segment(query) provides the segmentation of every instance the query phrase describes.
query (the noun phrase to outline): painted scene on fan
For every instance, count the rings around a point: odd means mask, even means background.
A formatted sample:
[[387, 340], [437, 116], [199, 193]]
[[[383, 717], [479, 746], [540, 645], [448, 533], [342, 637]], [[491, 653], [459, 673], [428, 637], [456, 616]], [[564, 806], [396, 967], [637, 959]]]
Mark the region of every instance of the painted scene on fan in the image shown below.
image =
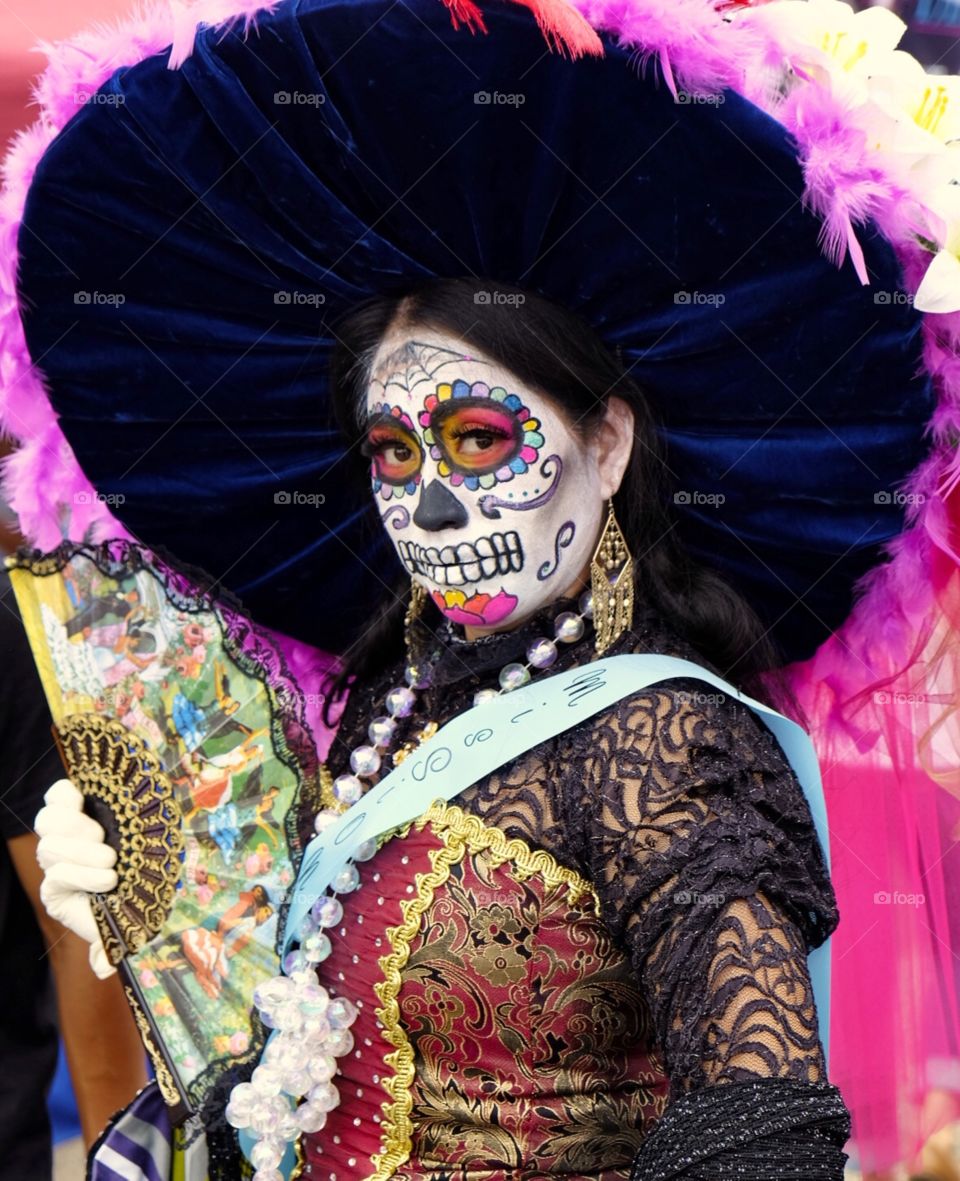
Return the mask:
[[145, 1002], [184, 1087], [190, 1087], [210, 1064], [226, 1057], [243, 1057], [252, 1046], [250, 999], [256, 986], [278, 972], [277, 929], [281, 900], [294, 875], [283, 823], [298, 790], [297, 774], [279, 758], [271, 740], [271, 702], [267, 684], [242, 669], [231, 656], [215, 611], [186, 611], [170, 599], [160, 578], [148, 569], [104, 571], [88, 557], [76, 552], [56, 572], [30, 579], [35, 603], [24, 619], [50, 657], [44, 680], [55, 722], [72, 715], [93, 713], [119, 722], [150, 746], [172, 784], [181, 819], [183, 843], [174, 905], [160, 933], [126, 959], [137, 978]]

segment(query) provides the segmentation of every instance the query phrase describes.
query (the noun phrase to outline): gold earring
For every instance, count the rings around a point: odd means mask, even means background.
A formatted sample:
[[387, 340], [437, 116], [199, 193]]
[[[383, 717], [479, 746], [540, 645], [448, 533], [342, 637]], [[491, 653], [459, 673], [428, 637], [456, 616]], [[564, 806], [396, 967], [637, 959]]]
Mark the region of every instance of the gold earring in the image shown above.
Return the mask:
[[634, 584], [633, 579], [633, 561], [624, 536], [614, 514], [612, 500], [609, 500], [606, 522], [591, 560], [590, 567], [596, 654], [601, 655], [632, 625]]
[[422, 612], [427, 602], [427, 591], [422, 585], [411, 579], [410, 586], [410, 597], [404, 619], [404, 639], [408, 665], [416, 665], [416, 652], [417, 646], [414, 641], [413, 630], [413, 625]]

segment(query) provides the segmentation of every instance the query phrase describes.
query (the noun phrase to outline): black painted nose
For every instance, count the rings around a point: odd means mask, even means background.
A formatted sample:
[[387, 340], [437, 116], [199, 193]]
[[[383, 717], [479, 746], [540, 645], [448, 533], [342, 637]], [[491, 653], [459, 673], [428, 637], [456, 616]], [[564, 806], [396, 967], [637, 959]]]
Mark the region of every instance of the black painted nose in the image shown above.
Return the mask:
[[468, 512], [446, 486], [438, 480], [434, 480], [423, 486], [418, 506], [413, 515], [413, 521], [416, 526], [427, 531], [438, 531], [448, 528], [456, 528], [464, 526], [468, 520]]

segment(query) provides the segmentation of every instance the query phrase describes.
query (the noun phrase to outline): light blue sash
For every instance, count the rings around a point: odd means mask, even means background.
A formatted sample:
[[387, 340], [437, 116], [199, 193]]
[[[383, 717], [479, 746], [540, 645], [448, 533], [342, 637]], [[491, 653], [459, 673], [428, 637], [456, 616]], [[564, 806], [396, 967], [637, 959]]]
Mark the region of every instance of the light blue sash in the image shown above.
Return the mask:
[[[655, 683], [678, 677], [694, 678], [707, 683], [756, 712], [777, 739], [803, 789], [828, 868], [829, 844], [826, 811], [817, 759], [812, 742], [802, 727], [693, 662], [659, 654], [618, 655], [536, 680], [526, 686], [467, 710], [446, 724], [308, 845], [290, 899], [283, 944], [285, 955], [310, 907], [329, 887], [359, 845], [421, 816], [435, 799], [449, 801], [471, 785], [545, 741]], [[808, 960], [824, 1053], [828, 1054], [830, 961], [829, 940], [809, 954]]]

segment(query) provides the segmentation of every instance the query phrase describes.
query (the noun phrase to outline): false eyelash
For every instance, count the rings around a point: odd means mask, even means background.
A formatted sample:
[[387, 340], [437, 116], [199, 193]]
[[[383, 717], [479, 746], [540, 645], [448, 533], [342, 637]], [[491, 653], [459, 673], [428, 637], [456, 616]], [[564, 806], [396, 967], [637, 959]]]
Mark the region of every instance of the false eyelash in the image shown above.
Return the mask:
[[400, 436], [387, 436], [376, 440], [366, 439], [360, 444], [360, 454], [366, 458], [371, 458], [383, 452], [387, 447], [399, 445], [406, 446], [412, 451], [418, 450], [414, 443]]
[[486, 424], [464, 424], [452, 428], [450, 432], [451, 437], [458, 440], [473, 434], [486, 434], [503, 439], [512, 438], [511, 433], [503, 428]]

